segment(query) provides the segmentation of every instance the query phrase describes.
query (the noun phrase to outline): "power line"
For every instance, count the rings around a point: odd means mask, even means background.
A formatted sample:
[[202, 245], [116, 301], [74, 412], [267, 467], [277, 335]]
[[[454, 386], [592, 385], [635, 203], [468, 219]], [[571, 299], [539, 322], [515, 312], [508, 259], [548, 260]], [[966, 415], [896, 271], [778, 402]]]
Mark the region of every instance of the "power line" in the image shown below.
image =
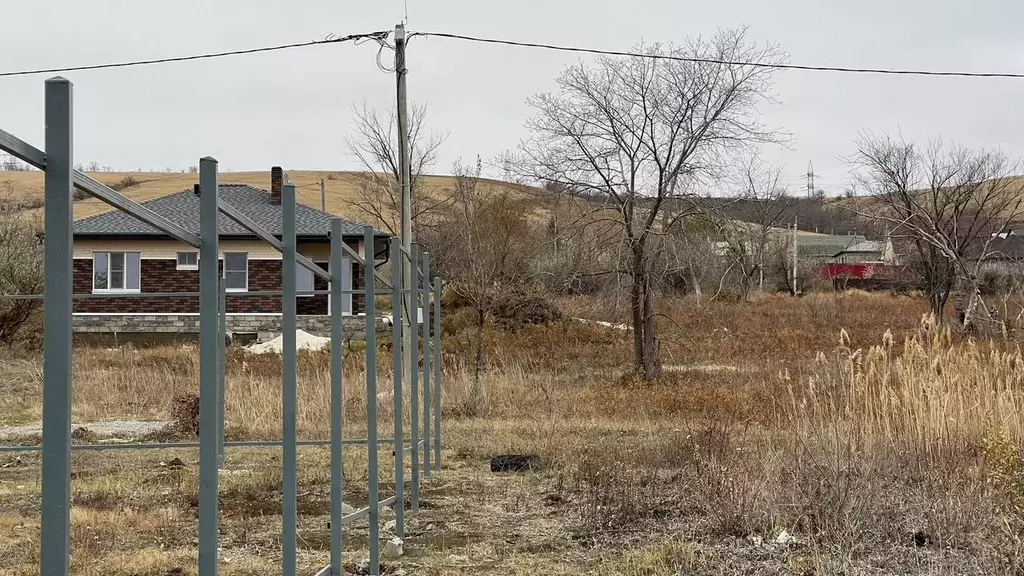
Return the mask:
[[[696, 63], [744, 66], [785, 70], [915, 76], [1024, 79], [1024, 73], [949, 71], [802, 65], [749, 61], [735, 61], [704, 58], [630, 52], [497, 39], [438, 32], [413, 32], [410, 36], [436, 37], [482, 43], [543, 49], [567, 52], [614, 56], [635, 57]], [[276, 51], [361, 40], [374, 40], [381, 43], [381, 49], [391, 46], [385, 43], [390, 31], [379, 31], [336, 38], [239, 50], [154, 59], [41, 69], [0, 72], [0, 78], [78, 71], [121, 68], [164, 63], [181, 62]]]
[[165, 63], [190, 61], [285, 50], [368, 39], [374, 39], [381, 41], [387, 37], [389, 31], [381, 31], [361, 34], [355, 34], [337, 38], [331, 36], [324, 40], [320, 40], [229, 51], [163, 58], [65, 67], [4, 72], [0, 72], [0, 78], [44, 74], [91, 70], [119, 68]]
[[778, 63], [734, 61], [705, 58], [677, 56], [661, 54], [650, 54], [589, 48], [476, 37], [458, 34], [435, 32], [414, 32], [409, 36], [437, 37], [483, 43], [535, 48], [559, 51], [602, 55], [646, 58], [660, 60], [670, 60], [697, 63], [731, 65], [788, 70], [895, 75], [979, 78], [1001, 78], [1024, 79], [1024, 73], [945, 71], [936, 71], [901, 69], [840, 67], [836, 66], [816, 66]]

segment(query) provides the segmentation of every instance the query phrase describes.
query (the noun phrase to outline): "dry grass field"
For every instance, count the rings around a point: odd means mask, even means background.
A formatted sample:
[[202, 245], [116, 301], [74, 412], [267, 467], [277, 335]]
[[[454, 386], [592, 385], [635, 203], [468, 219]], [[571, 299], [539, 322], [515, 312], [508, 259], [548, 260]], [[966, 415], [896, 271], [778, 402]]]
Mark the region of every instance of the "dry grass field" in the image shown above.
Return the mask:
[[[317, 208], [321, 208], [320, 179], [324, 178], [328, 212], [357, 222], [370, 223], [366, 214], [353, 204], [358, 198], [358, 187], [363, 174], [355, 172], [317, 171], [286, 171], [293, 184], [297, 186], [298, 202]], [[198, 174], [170, 172], [97, 172], [88, 174], [105, 185], [119, 188], [121, 193], [138, 202], [144, 202], [192, 188], [193, 184], [198, 183]], [[0, 191], [29, 207], [40, 207], [43, 196], [43, 172], [0, 172]], [[485, 179], [481, 181], [486, 188], [511, 187], [534, 211], [542, 211], [554, 201], [551, 195], [539, 189]], [[222, 184], [246, 184], [265, 190], [270, 186], [270, 171], [251, 172], [224, 172], [218, 176]], [[109, 206], [92, 197], [75, 202], [75, 219], [87, 218], [111, 210]], [[454, 179], [449, 176], [426, 176], [424, 185], [428, 195], [439, 195], [454, 185]], [[136, 183], [120, 189], [126, 178], [132, 178]]]
[[[567, 320], [552, 325], [488, 330], [484, 402], [469, 403], [472, 318], [465, 310], [447, 310], [444, 324], [446, 469], [426, 482], [424, 511], [409, 520], [405, 556], [385, 561], [387, 570], [430, 575], [477, 574], [639, 576], [690, 574], [1020, 574], [1024, 567], [1024, 464], [1021, 460], [1024, 359], [1015, 343], [963, 341], [922, 320], [928, 305], [918, 298], [855, 294], [763, 297], [741, 304], [665, 301], [662, 322], [665, 375], [659, 383], [644, 385], [627, 378], [630, 344], [628, 332]], [[168, 453], [79, 453], [74, 456], [73, 573], [92, 575], [194, 575], [198, 465], [195, 451]], [[153, 348], [77, 349], [73, 400], [76, 421], [130, 418], [165, 420], [180, 417], [173, 397], [196, 393], [197, 361], [194, 347], [165, 345]], [[280, 454], [274, 450], [229, 451], [228, 473], [221, 478], [223, 573], [230, 575], [268, 574], [280, 569]], [[0, 455], [0, 574], [36, 574], [38, 557], [39, 458], [35, 455]], [[228, 433], [237, 440], [280, 437], [279, 358], [232, 350], [228, 359]], [[309, 448], [300, 453], [300, 568], [309, 575], [327, 563], [329, 482], [326, 450]], [[41, 367], [37, 353], [11, 352], [1, 358], [0, 423], [7, 425], [39, 421]], [[328, 432], [327, 354], [304, 354], [300, 361], [300, 436], [325, 439]], [[350, 437], [365, 434], [361, 352], [353, 347], [346, 356], [346, 423]], [[624, 310], [613, 302], [580, 298], [560, 302], [565, 315], [620, 322]], [[366, 501], [364, 452], [346, 451], [346, 499], [356, 505]], [[529, 474], [491, 474], [488, 458], [503, 453], [535, 454], [542, 466]], [[365, 551], [365, 530], [357, 526], [346, 530], [347, 558], [354, 564]], [[176, 456], [185, 463], [181, 469], [161, 465]]]

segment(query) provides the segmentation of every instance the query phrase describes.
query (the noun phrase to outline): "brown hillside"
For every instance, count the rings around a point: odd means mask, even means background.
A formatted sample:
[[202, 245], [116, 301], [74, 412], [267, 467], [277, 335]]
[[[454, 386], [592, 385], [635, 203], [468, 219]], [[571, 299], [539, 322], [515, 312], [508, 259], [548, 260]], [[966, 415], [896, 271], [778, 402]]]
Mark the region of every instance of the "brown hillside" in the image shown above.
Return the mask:
[[[287, 171], [288, 176], [298, 188], [298, 202], [320, 209], [321, 201], [319, 183], [321, 178], [325, 179], [328, 212], [362, 223], [372, 223], [367, 215], [353, 204], [358, 197], [359, 172]], [[189, 189], [198, 181], [198, 173], [99, 172], [89, 174], [95, 179], [114, 188], [128, 176], [138, 183], [119, 191], [135, 201], [144, 202]], [[0, 191], [10, 192], [12, 199], [39, 210], [43, 197], [44, 180], [42, 171], [28, 172], [0, 172]], [[552, 209], [558, 198], [542, 189], [481, 178], [481, 183], [487, 188], [512, 187], [535, 217], [542, 217]], [[246, 184], [262, 189], [269, 189], [270, 177], [269, 171], [252, 172], [226, 172], [220, 174], [220, 183]], [[75, 219], [84, 219], [113, 209], [95, 198], [75, 201]], [[428, 193], [437, 194], [455, 185], [452, 176], [429, 176], [425, 178]]]

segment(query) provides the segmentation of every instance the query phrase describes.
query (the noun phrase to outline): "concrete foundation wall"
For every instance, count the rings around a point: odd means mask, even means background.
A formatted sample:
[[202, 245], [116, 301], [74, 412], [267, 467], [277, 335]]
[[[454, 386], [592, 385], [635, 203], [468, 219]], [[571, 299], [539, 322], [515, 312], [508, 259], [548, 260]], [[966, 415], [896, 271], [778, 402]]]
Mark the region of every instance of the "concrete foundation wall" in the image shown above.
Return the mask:
[[[148, 334], [157, 335], [179, 335], [183, 337], [197, 336], [199, 331], [199, 315], [107, 315], [75, 314], [73, 318], [73, 330], [80, 335], [107, 335], [122, 334], [127, 336]], [[281, 317], [276, 315], [247, 315], [239, 314], [226, 316], [227, 332], [232, 335], [255, 335], [258, 341], [264, 341], [280, 335]], [[297, 324], [299, 329], [318, 336], [330, 336], [331, 316], [297, 316]], [[365, 339], [366, 316], [344, 316], [343, 321], [343, 331], [348, 339]], [[375, 322], [378, 332], [384, 329], [383, 321], [378, 317]]]

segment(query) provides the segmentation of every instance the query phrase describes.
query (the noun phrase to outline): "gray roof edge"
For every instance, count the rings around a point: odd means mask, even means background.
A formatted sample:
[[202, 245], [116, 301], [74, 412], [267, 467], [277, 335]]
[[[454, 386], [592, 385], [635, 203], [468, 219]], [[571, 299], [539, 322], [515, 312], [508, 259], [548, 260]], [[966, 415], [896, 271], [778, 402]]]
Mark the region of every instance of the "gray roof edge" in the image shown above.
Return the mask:
[[[136, 222], [137, 228], [127, 230], [122, 222], [120, 229], [115, 225], [107, 229], [101, 229], [106, 220], [125, 216], [139, 220], [126, 213], [115, 210], [74, 221], [74, 236], [82, 238], [167, 238], [167, 235], [141, 222]], [[307, 225], [305, 230], [300, 229], [298, 236], [302, 238], [330, 238], [330, 220], [337, 218], [341, 219], [347, 229], [343, 234], [343, 238], [350, 239], [361, 238], [363, 225], [340, 216], [303, 204], [298, 204], [297, 217], [304, 218]], [[180, 202], [179, 198], [191, 196], [194, 191], [186, 189], [178, 192], [152, 199], [142, 203], [157, 212], [173, 221], [178, 219], [173, 215], [168, 215], [167, 204]], [[220, 183], [219, 188], [223, 190], [245, 190], [249, 193], [264, 195], [268, 194], [265, 190], [244, 184]], [[222, 231], [221, 237], [234, 237], [255, 238], [255, 235], [239, 229], [239, 225], [231, 225], [235, 230]], [[389, 233], [374, 227], [373, 231], [374, 237], [392, 237]], [[280, 227], [276, 226], [268, 231], [280, 238]], [[319, 221], [311, 227], [307, 224]], [[194, 220], [196, 215], [192, 214], [190, 218]], [[235, 201], [230, 204], [238, 206]], [[225, 216], [219, 216], [222, 221]]]

